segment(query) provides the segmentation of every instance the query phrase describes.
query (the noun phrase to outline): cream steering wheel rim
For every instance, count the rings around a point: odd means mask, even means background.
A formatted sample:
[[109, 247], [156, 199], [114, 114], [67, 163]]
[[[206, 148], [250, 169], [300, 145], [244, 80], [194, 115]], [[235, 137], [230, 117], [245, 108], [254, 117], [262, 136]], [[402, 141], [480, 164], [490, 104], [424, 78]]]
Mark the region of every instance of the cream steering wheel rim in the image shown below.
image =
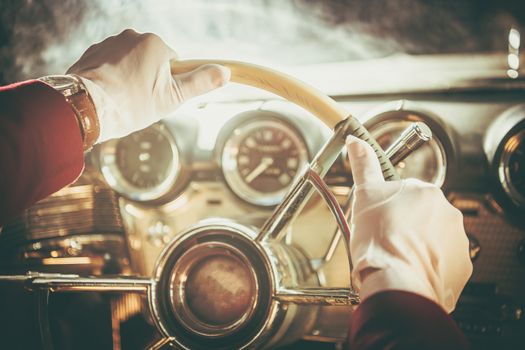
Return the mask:
[[337, 102], [317, 89], [291, 76], [266, 67], [244, 62], [228, 60], [173, 60], [170, 62], [172, 75], [190, 71], [202, 65], [209, 64], [219, 64], [228, 67], [231, 71], [231, 81], [262, 89], [275, 94], [300, 106], [309, 111], [326, 125], [333, 130], [339, 122], [347, 118], [351, 118], [353, 135], [364, 140], [372, 146], [380, 162], [385, 180], [394, 180], [399, 178], [395, 169], [383, 150], [362, 124]]

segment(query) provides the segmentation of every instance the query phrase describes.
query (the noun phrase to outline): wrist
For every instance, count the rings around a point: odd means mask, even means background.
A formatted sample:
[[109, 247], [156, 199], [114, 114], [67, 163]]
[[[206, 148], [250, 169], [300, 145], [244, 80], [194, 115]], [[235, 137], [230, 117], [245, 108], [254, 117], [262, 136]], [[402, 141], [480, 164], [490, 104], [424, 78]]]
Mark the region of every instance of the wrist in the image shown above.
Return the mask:
[[100, 132], [98, 142], [104, 142], [111, 139], [125, 136], [130, 133], [139, 129], [134, 129], [130, 123], [132, 123], [132, 118], [128, 115], [124, 115], [125, 106], [116, 104], [114, 100], [99, 83], [82, 76], [78, 76], [89, 93], [99, 120]]
[[438, 303], [437, 297], [429, 281], [417, 271], [409, 267], [397, 266], [395, 267], [391, 267], [369, 270], [367, 274], [361, 279], [360, 294], [362, 301], [375, 294], [383, 291], [392, 290], [405, 291], [414, 293], [420, 295]]
[[45, 82], [63, 95], [72, 108], [77, 120], [82, 138], [84, 151], [90, 150], [100, 137], [100, 125], [96, 110], [90, 95], [80, 78], [74, 75], [54, 75], [40, 78], [38, 80]]

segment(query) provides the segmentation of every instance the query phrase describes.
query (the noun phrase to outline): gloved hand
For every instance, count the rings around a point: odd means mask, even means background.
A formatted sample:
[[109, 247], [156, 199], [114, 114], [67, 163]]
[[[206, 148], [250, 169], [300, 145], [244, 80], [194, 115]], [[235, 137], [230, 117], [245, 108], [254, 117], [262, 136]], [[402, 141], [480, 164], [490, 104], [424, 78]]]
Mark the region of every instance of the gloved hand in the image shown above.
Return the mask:
[[171, 75], [169, 60], [176, 58], [176, 53], [156, 35], [151, 33], [141, 34], [129, 29], [88, 48], [78, 61], [68, 69], [67, 74], [76, 74], [81, 78], [93, 100], [100, 124], [100, 135], [98, 142], [123, 136], [146, 127], [165, 116], [186, 100], [224, 85], [229, 80], [230, 72], [226, 67], [215, 65], [205, 65], [185, 74]]
[[354, 268], [352, 277], [360, 290], [361, 298], [365, 299], [375, 293], [387, 290], [397, 290], [413, 292], [429, 298], [440, 305], [449, 313], [453, 310], [461, 292], [472, 272], [472, 264], [469, 257], [469, 243], [463, 225], [462, 214], [448, 202], [441, 190], [434, 185], [414, 179], [386, 182], [383, 178], [379, 162], [372, 148], [365, 142], [350, 135], [347, 139], [348, 153], [355, 185], [355, 199], [353, 204], [352, 229], [350, 248]]

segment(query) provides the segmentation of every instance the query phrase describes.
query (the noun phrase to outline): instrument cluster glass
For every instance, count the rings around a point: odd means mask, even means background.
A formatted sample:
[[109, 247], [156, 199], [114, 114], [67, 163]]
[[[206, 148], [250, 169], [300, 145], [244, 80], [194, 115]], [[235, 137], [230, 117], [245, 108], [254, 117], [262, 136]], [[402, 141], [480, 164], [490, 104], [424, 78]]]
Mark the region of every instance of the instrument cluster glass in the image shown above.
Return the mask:
[[284, 197], [290, 186], [298, 176], [302, 168], [308, 161], [309, 156], [306, 144], [302, 137], [295, 128], [284, 122], [275, 120], [266, 119], [261, 120], [251, 120], [240, 125], [236, 128], [227, 140], [222, 151], [221, 158], [222, 168], [224, 177], [233, 192], [242, 199], [252, 204], [263, 206], [273, 206], [279, 203]]
[[101, 171], [106, 181], [114, 190], [131, 199], [139, 201], [149, 201], [158, 199], [168, 193], [174, 185], [180, 172], [179, 152], [172, 134], [163, 123], [158, 123], [146, 129], [134, 133], [124, 138], [116, 140], [111, 140], [102, 145], [100, 156], [100, 163]]

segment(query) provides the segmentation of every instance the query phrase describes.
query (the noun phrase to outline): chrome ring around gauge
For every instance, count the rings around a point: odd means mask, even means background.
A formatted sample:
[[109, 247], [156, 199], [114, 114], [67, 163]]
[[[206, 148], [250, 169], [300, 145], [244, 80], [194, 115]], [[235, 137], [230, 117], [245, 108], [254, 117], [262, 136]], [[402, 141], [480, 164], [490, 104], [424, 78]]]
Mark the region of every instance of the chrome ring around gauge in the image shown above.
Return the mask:
[[[404, 160], [400, 162], [395, 166], [401, 178], [416, 178], [426, 182], [432, 183], [439, 187], [443, 186], [446, 178], [448, 162], [447, 159], [447, 153], [438, 133], [431, 127], [433, 134], [432, 139]], [[377, 141], [383, 149], [387, 149], [411, 123], [419, 121], [428, 122], [420, 113], [406, 110], [396, 110], [382, 113], [366, 122], [365, 124], [370, 133]]]
[[493, 172], [493, 179], [497, 182], [495, 196], [499, 203], [514, 211], [516, 210], [517, 217], [521, 219], [521, 210], [525, 205], [525, 105], [521, 104], [510, 108], [497, 117], [489, 128], [485, 136], [483, 145], [487, 158], [489, 164]]
[[521, 129], [510, 136], [502, 146], [502, 150], [497, 167], [498, 171], [498, 176], [504, 190], [514, 203], [520, 206], [525, 204], [525, 129]]
[[124, 138], [111, 140], [101, 146], [99, 158], [100, 168], [104, 178], [111, 188], [127, 198], [138, 201], [154, 201], [168, 194], [173, 189], [181, 171], [180, 155], [173, 135], [164, 124], [160, 122], [140, 131], [134, 133]]
[[233, 192], [242, 199], [252, 204], [262, 206], [273, 206], [281, 202], [291, 185], [300, 174], [300, 170], [308, 163], [309, 159], [308, 149], [305, 141], [296, 129], [287, 123], [277, 119], [253, 119], [244, 122], [235, 128], [226, 141], [222, 150], [221, 161], [224, 178]]

